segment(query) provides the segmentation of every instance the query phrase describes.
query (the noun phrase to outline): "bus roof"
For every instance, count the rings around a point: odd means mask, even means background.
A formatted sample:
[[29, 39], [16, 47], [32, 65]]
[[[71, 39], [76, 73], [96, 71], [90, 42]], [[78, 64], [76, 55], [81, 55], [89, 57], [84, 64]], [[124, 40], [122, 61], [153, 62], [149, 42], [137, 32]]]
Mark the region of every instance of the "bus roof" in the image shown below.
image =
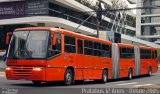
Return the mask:
[[58, 32], [65, 34], [74, 36], [81, 39], [87, 39], [91, 41], [100, 42], [110, 44], [112, 44], [112, 42], [106, 40], [100, 39], [93, 37], [92, 37], [85, 35], [73, 32], [68, 30], [62, 29], [51, 27], [29, 27], [25, 28], [21, 28], [15, 30], [17, 31], [21, 31], [28, 30], [46, 30]]
[[[25, 28], [20, 28], [16, 29], [16, 31], [20, 31], [29, 30], [52, 30], [54, 28], [50, 27], [27, 27]], [[55, 29], [57, 29], [56, 27]]]
[[140, 49], [147, 49], [158, 50], [158, 48], [149, 47], [145, 46], [139, 46]]
[[123, 47], [127, 47], [134, 48], [134, 45], [130, 44], [118, 43], [118, 46]]
[[[103, 43], [112, 44], [112, 42], [110, 41], [105, 40], [96, 38], [94, 37], [89, 36], [77, 33], [73, 32], [68, 30], [62, 29], [51, 27], [29, 27], [25, 28], [19, 28], [15, 30], [17, 31], [32, 30], [45, 30], [59, 32], [65, 34], [74, 36], [81, 39], [87, 39], [91, 41], [99, 42]], [[128, 47], [134, 47], [134, 45], [121, 43], [118, 43], [118, 46], [125, 47], [123, 46]], [[144, 46], [139, 46], [139, 48], [146, 49], [150, 49], [157, 50], [157, 48], [150, 47]]]
[[57, 31], [61, 31], [60, 32], [68, 35], [72, 35], [77, 37], [77, 38], [90, 40], [91, 41], [99, 42], [103, 43], [112, 44], [112, 42], [105, 40], [93, 37], [81, 34], [73, 32], [66, 30], [62, 29], [58, 29]]

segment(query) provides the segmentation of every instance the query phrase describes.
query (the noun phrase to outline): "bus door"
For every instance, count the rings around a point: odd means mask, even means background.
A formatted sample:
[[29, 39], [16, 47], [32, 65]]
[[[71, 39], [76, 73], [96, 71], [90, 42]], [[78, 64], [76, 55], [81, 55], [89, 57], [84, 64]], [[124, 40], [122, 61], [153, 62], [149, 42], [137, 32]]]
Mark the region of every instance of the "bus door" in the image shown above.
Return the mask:
[[93, 56], [94, 58], [93, 53], [93, 42], [88, 40], [84, 40], [84, 67], [83, 65], [84, 71], [83, 69], [84, 75], [84, 79], [87, 80], [93, 79], [93, 68], [94, 70], [93, 63]]
[[84, 53], [83, 44], [83, 40], [79, 39], [77, 39], [77, 52], [76, 59], [77, 57], [76, 68], [76, 80], [80, 80], [84, 79], [83, 69], [84, 59]]
[[158, 61], [157, 54], [157, 50], [152, 50], [152, 65], [151, 63], [152, 71], [153, 73], [158, 71]]
[[[126, 47], [124, 46], [119, 48], [120, 52], [120, 66], [119, 64], [120, 68], [120, 77], [127, 77], [128, 76], [129, 68], [134, 68], [135, 66], [134, 50], [134, 48]], [[134, 70], [133, 71], [134, 73]]]
[[141, 49], [140, 50], [141, 57], [140, 64], [140, 73], [143, 74], [147, 74], [148, 72], [148, 68], [151, 62], [151, 50]]

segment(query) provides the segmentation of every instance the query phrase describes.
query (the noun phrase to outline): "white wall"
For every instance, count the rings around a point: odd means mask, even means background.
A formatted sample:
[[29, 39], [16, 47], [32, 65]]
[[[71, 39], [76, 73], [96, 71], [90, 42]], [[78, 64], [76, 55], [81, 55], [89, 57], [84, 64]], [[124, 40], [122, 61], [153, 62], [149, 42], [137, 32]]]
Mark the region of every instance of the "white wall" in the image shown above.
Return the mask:
[[[141, 36], [141, 9], [137, 9], [139, 10], [136, 10], [136, 14], [137, 12], [136, 17], [136, 36]], [[142, 5], [142, 0], [137, 0], [137, 7], [141, 7]]]

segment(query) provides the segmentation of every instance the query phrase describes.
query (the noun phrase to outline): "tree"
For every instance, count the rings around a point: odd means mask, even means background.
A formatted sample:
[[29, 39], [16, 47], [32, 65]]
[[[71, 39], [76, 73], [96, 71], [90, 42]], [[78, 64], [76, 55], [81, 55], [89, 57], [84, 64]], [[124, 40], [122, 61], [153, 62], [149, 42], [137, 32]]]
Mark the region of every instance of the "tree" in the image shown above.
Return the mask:
[[128, 5], [126, 4], [127, 3], [122, 0], [113, 0], [111, 1], [112, 3], [112, 9], [123, 9], [128, 8]]

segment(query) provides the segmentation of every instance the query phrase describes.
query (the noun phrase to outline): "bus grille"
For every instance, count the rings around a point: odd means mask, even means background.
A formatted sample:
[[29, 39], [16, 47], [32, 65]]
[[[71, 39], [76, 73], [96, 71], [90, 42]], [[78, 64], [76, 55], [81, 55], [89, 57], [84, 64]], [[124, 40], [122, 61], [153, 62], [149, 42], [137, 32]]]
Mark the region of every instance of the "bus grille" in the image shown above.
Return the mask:
[[14, 77], [15, 76], [30, 76], [31, 73], [33, 68], [31, 67], [17, 66], [16, 67], [12, 67]]

